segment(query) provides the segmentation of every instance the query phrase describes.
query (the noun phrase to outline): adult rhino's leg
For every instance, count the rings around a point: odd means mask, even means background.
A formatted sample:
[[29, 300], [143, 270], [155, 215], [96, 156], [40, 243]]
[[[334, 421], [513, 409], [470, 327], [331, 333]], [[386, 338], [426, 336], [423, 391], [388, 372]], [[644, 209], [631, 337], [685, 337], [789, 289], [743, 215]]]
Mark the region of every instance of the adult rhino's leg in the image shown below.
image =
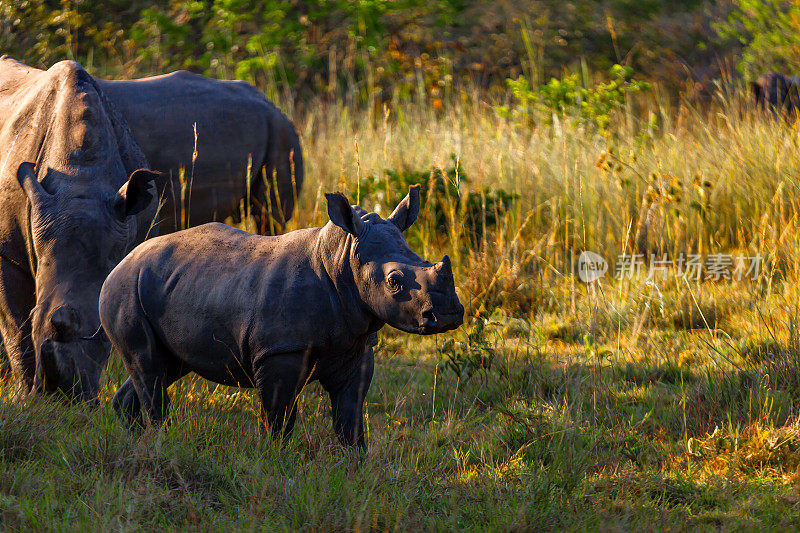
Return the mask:
[[31, 338], [31, 327], [29, 316], [35, 304], [35, 286], [32, 277], [19, 266], [7, 260], [0, 257], [0, 332], [8, 359], [8, 365], [13, 375], [20, 384], [24, 392], [29, 392], [33, 386], [36, 368], [35, 353]]
[[344, 446], [357, 446], [362, 450], [366, 449], [363, 426], [363, 407], [366, 395], [370, 387], [374, 371], [374, 355], [372, 346], [367, 345], [358, 367], [349, 379], [341, 383], [334, 379], [329, 379], [322, 383], [324, 388], [329, 392], [331, 401], [333, 422], [334, 429], [339, 440]]
[[255, 383], [262, 406], [262, 417], [269, 428], [272, 437], [282, 436], [286, 439], [291, 434], [296, 418], [296, 402], [308, 375], [303, 354], [287, 354], [258, 357], [254, 359], [255, 377]]

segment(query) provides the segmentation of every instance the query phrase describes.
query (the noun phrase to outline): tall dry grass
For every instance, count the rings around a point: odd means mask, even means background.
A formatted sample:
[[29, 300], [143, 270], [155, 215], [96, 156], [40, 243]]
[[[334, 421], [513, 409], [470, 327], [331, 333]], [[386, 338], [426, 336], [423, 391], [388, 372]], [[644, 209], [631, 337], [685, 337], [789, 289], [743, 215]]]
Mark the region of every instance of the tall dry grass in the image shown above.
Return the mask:
[[797, 126], [758, 111], [737, 96], [720, 92], [712, 104], [701, 108], [684, 105], [676, 110], [655, 95], [637, 105], [638, 113], [621, 110], [612, 134], [603, 135], [576, 119], [539, 116], [533, 126], [524, 127], [500, 115], [476, 93], [452, 99], [441, 111], [418, 104], [401, 105], [376, 112], [358, 111], [334, 104], [304, 105], [305, 112], [294, 117], [303, 141], [307, 181], [290, 228], [325, 223], [323, 191], [346, 190], [355, 203], [359, 177], [382, 173], [386, 169], [409, 171], [446, 168], [454, 155], [470, 181], [465, 188], [499, 188], [518, 194], [520, 199], [479, 244], [463, 236], [464, 224], [452, 224], [448, 236], [422, 234], [423, 255], [452, 254], [464, 285], [469, 277], [482, 272], [480, 283], [497, 287], [546, 277], [572, 285], [575, 260], [582, 250], [593, 250], [611, 261], [622, 253], [667, 254], [676, 260], [680, 253], [762, 255], [765, 259], [764, 280], [797, 276], [800, 150]]

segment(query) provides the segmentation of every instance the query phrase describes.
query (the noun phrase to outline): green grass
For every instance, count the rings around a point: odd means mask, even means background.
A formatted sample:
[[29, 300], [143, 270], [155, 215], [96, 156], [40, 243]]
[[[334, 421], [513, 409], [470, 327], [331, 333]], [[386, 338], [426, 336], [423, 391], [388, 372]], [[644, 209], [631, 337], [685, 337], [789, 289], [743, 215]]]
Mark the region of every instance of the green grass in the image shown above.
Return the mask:
[[[301, 399], [298, 427], [285, 447], [262, 435], [255, 395], [189, 378], [174, 387], [174, 410], [167, 428], [131, 434], [121, 428], [107, 402], [95, 413], [44, 399], [14, 402], [8, 386], [0, 408], [0, 518], [4, 527], [29, 529], [175, 527], [210, 529], [423, 529], [596, 528], [648, 529], [705, 527], [787, 527], [800, 522], [795, 491], [800, 429], [785, 415], [795, 412], [796, 390], [784, 392], [783, 406], [762, 407], [769, 394], [758, 365], [724, 373], [701, 361], [710, 358], [701, 333], [663, 329], [649, 332], [640, 349], [616, 349], [611, 342], [591, 351], [582, 343], [547, 338], [550, 325], [534, 323], [528, 335], [503, 335], [503, 324], [490, 324], [484, 331], [496, 356], [491, 370], [479, 372], [464, 384], [442, 364], [434, 339], [422, 341], [405, 335], [385, 334], [375, 380], [367, 402], [370, 451], [359, 462], [338, 446], [331, 432], [327, 400], [319, 386], [308, 386]], [[124, 377], [118, 361], [113, 361], [103, 393], [107, 399]]]
[[[445, 203], [446, 229], [433, 229], [426, 211], [408, 237], [417, 251], [430, 260], [450, 253], [468, 321], [454, 334], [420, 338], [385, 329], [377, 353], [376, 375], [367, 400], [369, 453], [358, 461], [334, 442], [327, 398], [316, 384], [303, 391], [295, 435], [283, 446], [262, 434], [255, 395], [187, 377], [173, 387], [174, 409], [166, 428], [129, 434], [117, 422], [107, 401], [125, 377], [119, 361], [112, 356], [100, 410], [90, 412], [49, 399], [14, 400], [12, 383], [0, 385], [0, 526], [6, 529], [113, 529], [502, 530], [783, 530], [800, 526], [800, 374], [798, 246], [800, 151], [794, 126], [753, 114], [743, 114], [736, 100], [705, 110], [671, 110], [650, 102], [661, 123], [657, 131], [641, 129], [635, 115], [621, 116], [612, 136], [601, 137], [570, 121], [517, 128], [467, 93], [440, 112], [420, 107], [390, 109], [383, 117], [323, 104], [295, 119], [303, 138], [308, 178], [290, 229], [324, 223], [322, 192], [341, 188], [355, 198], [359, 177], [448, 167], [454, 153], [472, 188], [500, 187], [520, 197], [476, 242], [459, 221], [456, 206]], [[762, 254], [768, 267], [755, 282], [686, 282], [674, 276], [652, 283], [643, 276], [585, 286], [572, 273], [574, 259], [585, 248], [610, 258], [639, 245], [637, 229], [647, 217], [646, 251]]]

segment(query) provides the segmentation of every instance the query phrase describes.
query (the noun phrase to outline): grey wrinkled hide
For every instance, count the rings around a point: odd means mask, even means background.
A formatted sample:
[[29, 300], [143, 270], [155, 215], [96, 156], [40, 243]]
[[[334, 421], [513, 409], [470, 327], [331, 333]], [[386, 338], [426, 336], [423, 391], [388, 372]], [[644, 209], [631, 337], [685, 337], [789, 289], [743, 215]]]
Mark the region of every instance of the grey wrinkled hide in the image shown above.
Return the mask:
[[[269, 215], [272, 211], [276, 231], [290, 218], [303, 182], [303, 160], [298, 136], [292, 123], [254, 87], [243, 81], [214, 80], [187, 71], [177, 71], [169, 74], [141, 79], [122, 81], [96, 81], [125, 118], [152, 168], [171, 175], [171, 186], [167, 188], [160, 229], [162, 234], [186, 227], [233, 217], [238, 221], [241, 213], [240, 202], [247, 197], [247, 173], [249, 162], [251, 166], [250, 210], [261, 233], [271, 232]], [[189, 224], [182, 227], [179, 170], [185, 167], [185, 179], [192, 184], [184, 203]], [[278, 198], [268, 194], [265, 178], [272, 184], [277, 184]], [[197, 158], [193, 165], [192, 159], [195, 146], [194, 123], [197, 129]]]
[[796, 77], [788, 77], [778, 73], [773, 72], [762, 76], [756, 81], [751, 83], [751, 89], [754, 100], [757, 106], [762, 109], [768, 109], [775, 112], [782, 112], [790, 115], [800, 111], [800, 78]]
[[118, 261], [146, 235], [155, 214], [155, 173], [144, 169], [148, 164], [123, 121], [79, 63], [62, 61], [46, 71], [31, 68], [5, 57], [0, 58], [0, 251], [0, 330], [13, 372], [23, 391], [62, 391], [82, 401], [96, 398], [101, 369], [108, 355], [107, 341], [95, 334], [100, 326], [97, 304], [102, 282]]
[[419, 211], [419, 186], [413, 188], [387, 221], [350, 204], [342, 194], [326, 194], [330, 221], [325, 227], [299, 230], [278, 237], [256, 236], [216, 222], [147, 241], [132, 252], [114, 270], [103, 285], [100, 300], [101, 322], [131, 376], [114, 396], [114, 408], [129, 423], [141, 423], [143, 412], [156, 424], [166, 416], [169, 400], [166, 387], [190, 371], [216, 383], [257, 388], [266, 420], [274, 434], [291, 431], [295, 416], [294, 401], [305, 383], [318, 379], [331, 397], [335, 431], [343, 444], [364, 446], [362, 418], [363, 401], [372, 379], [374, 334], [386, 324], [410, 333], [431, 334], [452, 330], [462, 323], [464, 310], [457, 297], [449, 258], [433, 266], [409, 249], [401, 232], [413, 223]]

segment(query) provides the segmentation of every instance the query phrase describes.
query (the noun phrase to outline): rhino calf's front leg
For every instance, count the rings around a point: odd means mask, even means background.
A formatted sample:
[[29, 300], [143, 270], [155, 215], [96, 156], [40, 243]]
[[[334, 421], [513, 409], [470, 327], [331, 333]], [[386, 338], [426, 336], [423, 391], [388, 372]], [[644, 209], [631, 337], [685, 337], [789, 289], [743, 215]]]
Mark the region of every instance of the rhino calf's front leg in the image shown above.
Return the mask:
[[372, 346], [367, 346], [358, 366], [353, 375], [343, 382], [339, 382], [335, 379], [329, 379], [322, 382], [323, 386], [330, 395], [334, 430], [340, 442], [346, 446], [358, 446], [362, 451], [366, 449], [364, 434], [363, 405], [372, 380], [374, 369], [374, 356]]

